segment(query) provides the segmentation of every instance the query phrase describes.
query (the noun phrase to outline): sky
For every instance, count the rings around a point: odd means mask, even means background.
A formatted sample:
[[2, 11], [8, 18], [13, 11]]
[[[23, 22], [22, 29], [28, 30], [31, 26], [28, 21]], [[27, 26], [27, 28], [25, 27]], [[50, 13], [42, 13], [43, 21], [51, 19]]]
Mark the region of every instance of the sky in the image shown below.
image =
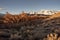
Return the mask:
[[27, 12], [34, 11], [38, 11], [42, 9], [51, 10], [60, 10], [60, 0], [0, 0], [0, 13], [4, 13], [8, 11], [9, 12], [13, 14], [17, 13], [15, 14], [17, 14], [23, 11]]

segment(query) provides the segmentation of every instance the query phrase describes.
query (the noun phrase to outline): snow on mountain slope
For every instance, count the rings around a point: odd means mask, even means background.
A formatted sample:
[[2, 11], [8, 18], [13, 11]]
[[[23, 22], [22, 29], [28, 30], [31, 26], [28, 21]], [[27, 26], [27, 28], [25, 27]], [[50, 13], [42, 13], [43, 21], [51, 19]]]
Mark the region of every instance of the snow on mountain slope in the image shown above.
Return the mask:
[[37, 13], [39, 14], [50, 15], [57, 13], [57, 11], [51, 10], [42, 10]]
[[31, 14], [39, 14], [50, 15], [57, 13], [59, 11], [51, 10], [41, 10], [37, 12], [28, 12]]

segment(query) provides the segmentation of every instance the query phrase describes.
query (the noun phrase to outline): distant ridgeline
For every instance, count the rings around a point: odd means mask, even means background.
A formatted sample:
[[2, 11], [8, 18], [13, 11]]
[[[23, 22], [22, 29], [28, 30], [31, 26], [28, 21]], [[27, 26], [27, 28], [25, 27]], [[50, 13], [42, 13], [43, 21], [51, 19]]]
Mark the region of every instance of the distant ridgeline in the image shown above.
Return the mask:
[[[42, 18], [43, 19], [47, 18], [47, 16], [42, 14], [32, 14], [26, 13], [22, 13], [18, 15], [13, 15], [7, 12], [4, 16], [0, 18], [0, 22], [1, 20], [0, 24], [1, 22], [6, 23], [17, 23], [25, 21], [33, 20]], [[48, 16], [49, 16], [49, 15], [48, 14]]]
[[30, 12], [30, 14], [39, 14], [50, 15], [54, 14], [60, 11], [50, 10], [41, 10], [37, 12]]
[[[35, 20], [39, 19], [40, 20], [47, 19], [51, 19], [53, 16], [54, 15], [58, 16], [55, 14], [57, 13], [55, 13], [51, 15], [47, 15], [43, 14], [44, 12], [44, 10], [42, 14], [41, 14], [34, 12], [34, 14], [32, 13], [27, 13], [23, 12], [18, 15], [13, 15], [7, 12], [6, 13], [3, 17], [0, 17], [0, 23], [17, 23], [26, 21]], [[58, 12], [57, 14], [59, 15]], [[52, 16], [52, 17], [51, 18], [51, 16]], [[56, 16], [54, 16], [54, 17], [55, 17]]]

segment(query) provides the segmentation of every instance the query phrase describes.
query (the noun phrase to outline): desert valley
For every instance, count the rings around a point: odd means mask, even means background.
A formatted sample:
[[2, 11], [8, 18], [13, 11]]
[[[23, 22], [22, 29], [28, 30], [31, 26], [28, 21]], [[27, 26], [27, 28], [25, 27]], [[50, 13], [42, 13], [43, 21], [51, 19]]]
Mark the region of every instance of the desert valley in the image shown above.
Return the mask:
[[[7, 14], [0, 14], [0, 40], [60, 40], [60, 12], [57, 12], [51, 15], [39, 14], [38, 14], [35, 12], [34, 14], [30, 13], [32, 14], [28, 13], [25, 13], [23, 12], [17, 15], [13, 15], [8, 12], [5, 13]], [[43, 13], [44, 13], [44, 12], [43, 11]]]

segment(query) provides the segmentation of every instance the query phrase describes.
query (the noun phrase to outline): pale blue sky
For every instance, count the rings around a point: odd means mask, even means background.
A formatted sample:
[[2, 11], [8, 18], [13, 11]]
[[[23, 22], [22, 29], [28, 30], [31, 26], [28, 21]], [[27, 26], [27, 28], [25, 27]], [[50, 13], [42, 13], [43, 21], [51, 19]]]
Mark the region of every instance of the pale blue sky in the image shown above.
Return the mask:
[[22, 11], [28, 11], [26, 12], [33, 11], [38, 11], [42, 9], [57, 10], [60, 10], [60, 0], [0, 0], [0, 8], [3, 8], [3, 10], [0, 10], [0, 12], [6, 13], [4, 12], [8, 11], [12, 13], [20, 13]]

